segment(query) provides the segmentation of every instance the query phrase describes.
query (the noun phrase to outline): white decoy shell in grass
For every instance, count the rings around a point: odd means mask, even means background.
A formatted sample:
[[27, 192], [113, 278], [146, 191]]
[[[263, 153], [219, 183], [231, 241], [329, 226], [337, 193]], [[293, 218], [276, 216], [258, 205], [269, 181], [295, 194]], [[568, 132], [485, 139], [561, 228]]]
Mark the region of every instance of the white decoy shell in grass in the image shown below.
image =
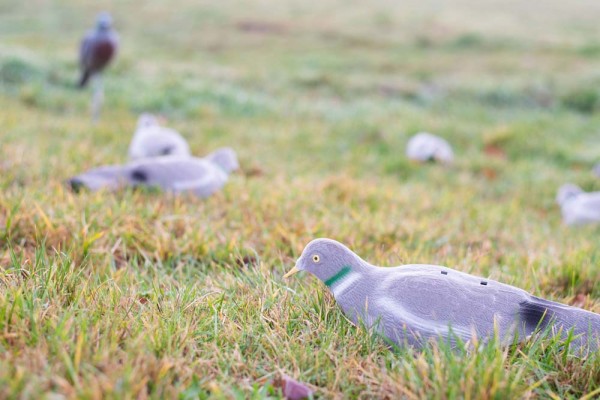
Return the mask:
[[129, 160], [137, 160], [147, 158], [165, 156], [176, 156], [183, 157], [190, 156], [190, 149], [186, 140], [175, 130], [161, 126], [157, 117], [151, 114], [144, 113], [139, 117], [136, 130], [129, 147]]
[[[211, 195], [222, 188], [227, 181], [229, 172], [222, 166], [207, 158], [182, 157], [174, 156], [163, 156], [165, 157], [147, 158], [131, 162], [123, 166], [107, 166], [93, 169], [70, 179], [69, 183], [76, 192], [83, 187], [93, 191], [102, 189], [113, 190], [125, 187], [155, 187], [168, 192], [178, 193], [189, 192], [203, 198]], [[234, 152], [230, 148], [226, 153], [228, 158], [227, 165], [237, 165], [237, 159]], [[221, 161], [225, 162], [227, 157], [223, 156]]]
[[565, 184], [559, 188], [556, 199], [557, 203], [560, 205], [564, 223], [568, 225], [581, 225], [591, 223], [596, 223], [600, 222], [600, 192], [592, 192], [586, 193], [578, 186], [574, 184]]
[[454, 153], [449, 143], [441, 137], [425, 132], [421, 132], [412, 137], [407, 143], [406, 152], [406, 156], [410, 159], [420, 162], [435, 161], [442, 163], [449, 164], [453, 162], [454, 158]]
[[600, 315], [585, 310], [538, 298], [519, 288], [460, 272], [443, 266], [431, 265], [407, 265], [396, 267], [380, 267], [369, 264], [339, 242], [329, 239], [315, 239], [307, 245], [294, 267], [285, 277], [299, 271], [307, 271], [319, 278], [331, 291], [337, 303], [348, 317], [358, 325], [363, 323], [399, 346], [408, 345], [419, 349], [431, 340], [441, 340], [455, 346], [458, 338], [466, 343], [475, 336], [481, 341], [486, 342], [497, 333], [500, 341], [505, 344], [512, 343], [515, 339], [520, 341], [540, 330], [559, 335], [563, 340], [571, 328], [575, 336], [571, 346], [579, 355], [599, 349], [600, 339]]

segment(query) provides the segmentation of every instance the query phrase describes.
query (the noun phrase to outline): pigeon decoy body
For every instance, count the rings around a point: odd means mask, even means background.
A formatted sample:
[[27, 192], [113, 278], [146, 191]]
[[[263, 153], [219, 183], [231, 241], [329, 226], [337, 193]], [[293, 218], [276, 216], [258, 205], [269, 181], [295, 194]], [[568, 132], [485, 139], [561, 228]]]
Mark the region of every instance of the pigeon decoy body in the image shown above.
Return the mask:
[[86, 34], [81, 44], [80, 51], [80, 55], [81, 77], [79, 83], [79, 87], [85, 87], [90, 78], [99, 73], [105, 68], [114, 57], [118, 49], [118, 45], [119, 41], [116, 33], [112, 28], [112, 19], [110, 14], [103, 12], [98, 15], [95, 28]]
[[593, 168], [593, 172], [596, 176], [600, 178], [600, 163], [596, 164]]
[[137, 127], [129, 148], [129, 159], [134, 160], [151, 157], [166, 156], [164, 155], [173, 156], [186, 157], [190, 156], [190, 149], [188, 143], [179, 133], [172, 129], [167, 128], [160, 125], [158, 120], [154, 115], [145, 113], [140, 116], [138, 120]]
[[79, 86], [84, 87], [92, 76], [100, 72], [108, 65], [115, 55], [119, 46], [119, 39], [116, 33], [112, 28], [112, 19], [109, 13], [100, 13], [96, 21], [96, 28], [87, 33], [83, 39], [79, 53], [79, 60], [81, 67], [81, 78], [79, 81]]
[[591, 223], [596, 223], [600, 222], [600, 192], [592, 192], [586, 193], [578, 186], [574, 184], [565, 184], [559, 188], [556, 199], [561, 208], [564, 223], [568, 225], [581, 225]]
[[598, 349], [600, 341], [600, 315], [585, 310], [538, 298], [519, 288], [460, 272], [446, 267], [433, 265], [409, 265], [385, 268], [372, 265], [363, 260], [342, 244], [330, 239], [316, 239], [308, 244], [294, 267], [285, 277], [299, 271], [309, 271], [328, 286], [341, 309], [356, 324], [363, 324], [381, 334], [399, 346], [406, 345], [421, 349], [429, 340], [443, 340], [455, 347], [457, 338], [466, 343], [476, 335], [478, 339], [485, 341], [493, 337], [496, 330], [502, 343], [512, 343], [513, 339], [522, 340], [536, 331], [548, 329], [564, 338], [571, 329], [577, 338], [570, 344], [581, 353]]
[[102, 71], [114, 57], [118, 49], [118, 37], [112, 28], [112, 19], [110, 14], [103, 12], [98, 15], [97, 19], [96, 28], [88, 33], [84, 38], [81, 44], [80, 51], [80, 55], [81, 77], [79, 83], [80, 88], [84, 88], [90, 79], [94, 79], [94, 88], [91, 107], [92, 111], [92, 121], [96, 122], [99, 118], [104, 96], [101, 75]]
[[406, 155], [409, 159], [420, 162], [436, 161], [442, 163], [448, 164], [453, 162], [454, 158], [453, 150], [447, 141], [435, 135], [425, 132], [421, 132], [412, 137], [407, 144]]
[[154, 187], [169, 192], [177, 193], [190, 192], [201, 198], [208, 197], [222, 188], [228, 179], [228, 175], [239, 167], [235, 153], [231, 148], [221, 148], [203, 158], [169, 156], [143, 159], [131, 162], [123, 166], [115, 165], [96, 168], [71, 178], [68, 182], [74, 191], [79, 191], [82, 187], [93, 191], [102, 189], [115, 190], [125, 187]]

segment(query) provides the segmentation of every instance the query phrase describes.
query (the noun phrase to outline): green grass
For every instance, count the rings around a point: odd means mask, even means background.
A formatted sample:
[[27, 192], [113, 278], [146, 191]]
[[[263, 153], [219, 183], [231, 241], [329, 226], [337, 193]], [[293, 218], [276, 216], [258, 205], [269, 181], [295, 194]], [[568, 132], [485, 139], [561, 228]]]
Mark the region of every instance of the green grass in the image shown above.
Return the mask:
[[[90, 93], [75, 90], [77, 42], [98, 11], [95, 3], [0, 0], [0, 398], [260, 398], [279, 395], [271, 382], [283, 372], [309, 384], [320, 397], [478, 399], [595, 397], [600, 386], [600, 356], [582, 360], [567, 354], [549, 339], [503, 348], [493, 341], [475, 353], [432, 348], [420, 353], [389, 350], [383, 341], [348, 323], [324, 285], [306, 275], [285, 282], [282, 277], [311, 238], [330, 237], [345, 243], [373, 264], [437, 263], [518, 286], [534, 294], [600, 312], [600, 227], [565, 228], [553, 199], [558, 185], [572, 181], [591, 191], [600, 189], [589, 168], [600, 159], [600, 68], [598, 3], [549, 0], [539, 3], [461, 0], [450, 6], [421, 1], [364, 3], [340, 1], [233, 2], [150, 1], [139, 10], [136, 2], [114, 2], [112, 9], [123, 44], [119, 58], [106, 73], [106, 101], [101, 122], [92, 127], [89, 116]], [[160, 112], [189, 139], [193, 152], [200, 155], [226, 144], [237, 149], [242, 167], [222, 192], [205, 201], [141, 191], [71, 194], [63, 180], [95, 165], [123, 162], [139, 111]], [[409, 136], [424, 129], [449, 138], [458, 155], [453, 168], [408, 163], [402, 154]]]

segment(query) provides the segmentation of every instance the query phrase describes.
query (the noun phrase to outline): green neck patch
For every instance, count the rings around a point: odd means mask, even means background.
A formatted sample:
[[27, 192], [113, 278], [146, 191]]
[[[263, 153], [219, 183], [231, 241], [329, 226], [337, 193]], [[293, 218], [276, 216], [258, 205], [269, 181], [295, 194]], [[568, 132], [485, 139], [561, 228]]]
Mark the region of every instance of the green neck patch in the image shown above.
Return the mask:
[[337, 282], [347, 275], [351, 270], [350, 266], [343, 266], [343, 268], [338, 272], [330, 278], [328, 279], [324, 282], [326, 286], [330, 287]]

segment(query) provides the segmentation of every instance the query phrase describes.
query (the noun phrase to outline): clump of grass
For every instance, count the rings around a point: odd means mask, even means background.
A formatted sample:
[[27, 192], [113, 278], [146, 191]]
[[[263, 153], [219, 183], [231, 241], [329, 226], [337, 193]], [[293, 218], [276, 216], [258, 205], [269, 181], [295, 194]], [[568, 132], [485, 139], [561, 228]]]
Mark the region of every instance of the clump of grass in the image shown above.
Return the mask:
[[30, 63], [18, 58], [12, 58], [8, 58], [3, 60], [0, 66], [0, 83], [9, 86], [18, 86], [28, 82], [42, 78], [43, 74], [40, 69]]
[[600, 110], [600, 92], [594, 84], [583, 87], [574, 89], [573, 89], [563, 95], [561, 101], [564, 107], [583, 113], [588, 114], [593, 113]]

